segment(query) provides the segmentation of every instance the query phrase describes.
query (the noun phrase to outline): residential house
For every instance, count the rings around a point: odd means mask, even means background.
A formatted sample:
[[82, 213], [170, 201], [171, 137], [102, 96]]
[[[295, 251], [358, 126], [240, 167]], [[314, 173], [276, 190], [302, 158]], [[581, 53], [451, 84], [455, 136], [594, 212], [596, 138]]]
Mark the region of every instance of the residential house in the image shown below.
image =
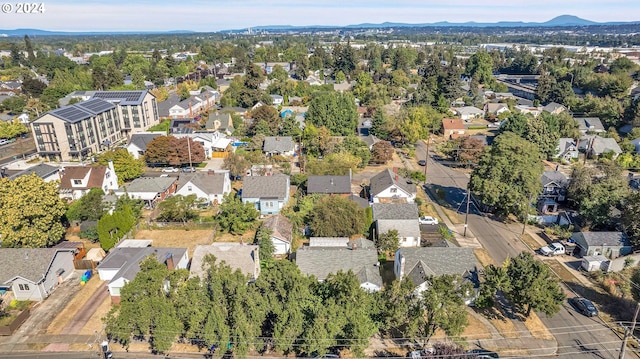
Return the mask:
[[34, 174], [44, 180], [44, 182], [50, 182], [60, 180], [60, 176], [59, 172], [61, 167], [52, 166], [44, 163], [39, 164], [19, 172], [9, 177], [9, 178], [13, 180], [19, 177], [26, 175]]
[[398, 232], [400, 247], [416, 247], [420, 246], [421, 234], [418, 218], [419, 218], [418, 206], [414, 203], [373, 203], [372, 208], [374, 227], [373, 237], [378, 238], [391, 230], [395, 230]]
[[272, 94], [270, 95], [269, 95], [272, 100], [272, 105], [278, 107], [276, 106], [280, 106], [283, 104], [284, 98], [283, 96], [276, 94]]
[[328, 194], [345, 196], [349, 196], [351, 193], [351, 176], [349, 175], [344, 176], [326, 175], [320, 176], [309, 176], [307, 180], [307, 194]]
[[252, 176], [243, 178], [242, 199], [242, 203], [253, 203], [262, 215], [273, 214], [277, 214], [282, 209], [289, 199], [289, 195], [290, 181], [289, 176], [283, 175], [275, 175], [273, 176]]
[[630, 143], [634, 146], [636, 154], [640, 154], [640, 138], [638, 138], [630, 141]]
[[259, 245], [248, 245], [239, 243], [223, 242], [206, 245], [199, 245], [195, 248], [191, 262], [190, 269], [190, 277], [199, 277], [205, 281], [207, 278], [207, 272], [210, 266], [206, 262], [207, 256], [211, 255], [215, 257], [217, 263], [223, 263], [231, 268], [233, 271], [238, 270], [243, 274], [249, 278], [249, 282], [256, 281], [261, 272], [259, 250]]
[[118, 189], [118, 178], [112, 162], [109, 162], [108, 166], [68, 166], [60, 169], [60, 180], [59, 191], [61, 199], [76, 200], [83, 196], [93, 188], [100, 188], [107, 194]]
[[227, 173], [215, 173], [212, 171], [205, 172], [185, 173], [180, 175], [176, 192], [176, 195], [188, 196], [194, 194], [198, 199], [204, 203], [217, 205], [223, 202], [224, 195], [231, 193], [231, 183]]
[[0, 82], [0, 88], [7, 90], [14, 91], [20, 91], [22, 85], [21, 81], [11, 80], [3, 82]]
[[264, 138], [263, 151], [267, 156], [281, 155], [282, 156], [293, 156], [295, 152], [296, 144], [291, 136], [268, 136]]
[[579, 157], [579, 153], [576, 141], [571, 138], [561, 138], [558, 140], [558, 144], [554, 158], [559, 159], [566, 162], [570, 162], [572, 159], [576, 159]]
[[484, 107], [485, 112], [485, 116], [490, 117], [494, 117], [494, 118], [505, 112], [510, 112], [508, 105], [503, 103], [486, 103]]
[[74, 273], [74, 248], [0, 248], [0, 290], [12, 291], [16, 300], [42, 301], [54, 291], [56, 287], [67, 279]]
[[360, 136], [366, 136], [370, 135], [370, 131], [373, 126], [373, 119], [371, 118], [365, 117], [367, 118], [359, 118], [357, 128], [357, 134]]
[[107, 286], [111, 297], [112, 303], [116, 305], [120, 303], [120, 293], [125, 284], [133, 280], [140, 270], [140, 263], [148, 257], [153, 256], [161, 263], [165, 264], [170, 270], [179, 269], [187, 269], [189, 264], [188, 249], [184, 248], [137, 247], [117, 247], [112, 249], [97, 267], [99, 278], [103, 281], [108, 281]]
[[573, 119], [579, 125], [579, 130], [582, 134], [591, 133], [601, 133], [605, 132], [604, 126], [601, 121], [598, 117], [583, 117], [579, 118], [577, 117]]
[[166, 100], [157, 103], [158, 115], [160, 119], [166, 119], [171, 117], [170, 109], [176, 105], [181, 101], [177, 93], [171, 92], [168, 96]]
[[235, 131], [231, 115], [229, 112], [222, 112], [216, 111], [209, 114], [205, 127], [207, 131], [219, 131], [224, 133], [231, 134]]
[[373, 149], [373, 145], [378, 142], [380, 141], [377, 137], [371, 134], [364, 136], [363, 135], [359, 135], [358, 138], [364, 142], [368, 147], [371, 152]]
[[443, 130], [444, 138], [449, 139], [454, 139], [465, 133], [465, 128], [462, 119], [442, 119], [443, 126]]
[[559, 104], [555, 102], [551, 102], [543, 107], [543, 111], [552, 114], [556, 115], [561, 113], [567, 111], [567, 108], [561, 104]]
[[360, 287], [369, 292], [376, 292], [381, 290], [383, 284], [378, 259], [377, 250], [373, 247], [366, 248], [354, 247], [348, 249], [346, 245], [343, 247], [301, 247], [296, 253], [296, 263], [302, 273], [315, 276], [321, 282], [325, 280], [329, 275], [334, 274], [340, 271], [345, 272], [351, 271], [355, 274], [360, 283]]
[[571, 237], [576, 244], [580, 256], [590, 256], [603, 255], [610, 259], [614, 259], [632, 253], [632, 246], [627, 236], [622, 232], [575, 232]]
[[261, 226], [271, 230], [271, 240], [275, 249], [273, 254], [279, 255], [290, 254], [293, 237], [293, 226], [289, 219], [279, 214], [270, 217], [264, 220]]
[[566, 200], [567, 188], [569, 181], [563, 173], [558, 171], [545, 171], [541, 177], [542, 192], [538, 197], [538, 208], [541, 213], [557, 212], [558, 202], [562, 202]]
[[157, 137], [166, 135], [165, 133], [159, 132], [139, 132], [141, 133], [132, 134], [130, 139], [126, 147], [127, 151], [136, 159], [138, 159], [145, 154], [147, 146], [151, 141]]
[[175, 194], [177, 189], [177, 177], [141, 177], [135, 179], [129, 184], [122, 187], [115, 191], [115, 195], [118, 197], [126, 195], [133, 199], [142, 199], [148, 208], [154, 208], [157, 204], [165, 199], [169, 196]]
[[291, 69], [291, 64], [288, 62], [256, 62], [254, 64], [260, 67], [267, 75], [271, 73], [276, 66], [280, 66], [281, 67], [288, 73], [292, 68]]
[[384, 202], [385, 203], [397, 202], [402, 203], [413, 203], [416, 197], [417, 191], [417, 186], [410, 180], [398, 175], [397, 168], [394, 168], [393, 173], [390, 169], [386, 169], [374, 176], [370, 180], [370, 186], [369, 190], [370, 194], [371, 202], [376, 203]]
[[186, 132], [172, 134], [177, 138], [183, 138], [187, 137], [192, 139], [193, 141], [201, 144], [204, 150], [206, 158], [222, 157], [226, 157], [231, 149], [232, 139], [228, 138], [220, 132]]
[[589, 157], [600, 156], [609, 152], [613, 152], [613, 158], [615, 158], [622, 153], [622, 150], [614, 138], [604, 138], [597, 135], [588, 135], [581, 138], [578, 145], [578, 149], [585, 152]]
[[[396, 279], [409, 278], [416, 288], [415, 292], [420, 293], [429, 288], [429, 278], [433, 276], [450, 275], [458, 275], [462, 277], [464, 281], [470, 281], [476, 289], [479, 283], [478, 276], [478, 264], [472, 248], [448, 247], [423, 247], [419, 248], [400, 248], [396, 253], [394, 263], [394, 272]], [[468, 305], [470, 300], [466, 300]]]
[[453, 109], [457, 116], [464, 121], [470, 121], [474, 119], [480, 118], [484, 115], [484, 111], [481, 110], [473, 106], [462, 106], [464, 107], [455, 108]]
[[177, 103], [170, 108], [169, 109], [169, 116], [172, 118], [190, 118], [194, 117], [201, 112], [207, 110], [215, 105], [216, 99], [220, 94], [216, 91], [206, 91], [202, 93], [197, 92], [189, 97]]
[[[336, 247], [345, 248], [349, 247], [350, 241], [349, 237], [310, 237], [308, 245], [310, 247]], [[374, 242], [368, 241], [372, 243]]]
[[531, 106], [523, 105], [516, 105], [514, 108], [515, 112], [525, 114], [529, 114], [537, 118], [540, 114], [542, 111], [542, 107]]

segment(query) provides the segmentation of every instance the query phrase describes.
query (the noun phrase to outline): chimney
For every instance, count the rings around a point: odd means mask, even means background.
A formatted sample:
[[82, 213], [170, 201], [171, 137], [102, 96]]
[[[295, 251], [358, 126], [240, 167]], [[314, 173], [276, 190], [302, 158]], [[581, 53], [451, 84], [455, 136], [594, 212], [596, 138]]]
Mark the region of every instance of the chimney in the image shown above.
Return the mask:
[[358, 249], [357, 242], [358, 241], [353, 241], [352, 244], [352, 250], [354, 250], [354, 251]]
[[395, 176], [395, 181], [398, 181], [399, 180], [398, 169], [399, 168], [395, 167], [393, 168], [393, 172]]
[[173, 254], [171, 253], [167, 253], [166, 256], [166, 264], [168, 269], [170, 270], [174, 270], [175, 268], [174, 262], [173, 259]]

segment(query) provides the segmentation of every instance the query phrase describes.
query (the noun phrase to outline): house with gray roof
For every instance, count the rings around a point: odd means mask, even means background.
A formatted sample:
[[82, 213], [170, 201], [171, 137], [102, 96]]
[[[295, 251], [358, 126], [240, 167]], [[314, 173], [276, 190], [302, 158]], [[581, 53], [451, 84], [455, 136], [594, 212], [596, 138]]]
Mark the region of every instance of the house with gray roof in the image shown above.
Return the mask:
[[221, 112], [217, 111], [210, 113], [206, 122], [205, 127], [207, 131], [218, 131], [231, 134], [235, 131], [231, 115], [229, 112]]
[[120, 291], [125, 284], [133, 280], [140, 270], [140, 263], [148, 257], [153, 256], [161, 263], [165, 264], [170, 270], [179, 269], [187, 269], [189, 264], [188, 249], [184, 248], [136, 247], [116, 247], [109, 251], [108, 255], [102, 260], [97, 269], [100, 279], [108, 282], [107, 286], [111, 297], [112, 303], [119, 304], [120, 300]]
[[449, 275], [459, 275], [466, 281], [470, 281], [476, 288], [479, 284], [478, 275], [478, 271], [479, 265], [473, 251], [473, 248], [449, 247], [421, 247], [419, 248], [400, 248], [396, 253], [394, 263], [394, 273], [397, 279], [409, 278], [416, 288], [416, 293], [420, 293], [430, 287], [429, 279], [434, 276]]
[[630, 142], [634, 147], [636, 154], [640, 154], [640, 138], [637, 138], [630, 141]]
[[545, 171], [541, 177], [541, 182], [543, 189], [538, 199], [546, 198], [544, 199], [551, 199], [555, 201], [561, 202], [566, 199], [567, 192], [567, 188], [569, 181], [567, 177], [562, 172], [556, 171]]
[[243, 186], [241, 194], [243, 203], [253, 203], [262, 215], [277, 214], [289, 200], [289, 195], [290, 181], [289, 176], [283, 175], [276, 175], [272, 176], [248, 176], [243, 179]]
[[398, 175], [396, 167], [394, 170], [386, 169], [372, 177], [370, 180], [370, 192], [371, 202], [376, 203], [413, 203], [417, 193], [417, 188], [413, 181]]
[[113, 193], [118, 197], [127, 194], [130, 198], [143, 200], [148, 208], [154, 208], [157, 204], [176, 192], [177, 188], [177, 178], [169, 176], [167, 177], [142, 177], [134, 179], [130, 184], [123, 186]]
[[482, 117], [484, 115], [484, 111], [477, 108], [473, 106], [465, 106], [461, 107], [452, 109], [455, 111], [456, 115], [464, 121], [470, 121], [470, 120]]
[[52, 182], [50, 181], [60, 180], [60, 167], [52, 166], [48, 164], [44, 163], [39, 164], [19, 172], [9, 177], [9, 178], [13, 180], [19, 177], [27, 175], [34, 174], [42, 179], [46, 182]]
[[145, 154], [147, 146], [151, 141], [157, 137], [161, 136], [165, 136], [167, 134], [160, 132], [140, 132], [132, 135], [126, 147], [127, 151], [136, 159], [138, 159]]
[[616, 158], [620, 154], [622, 153], [622, 150], [614, 138], [605, 137], [601, 137], [597, 135], [586, 135], [581, 138], [578, 145], [578, 149], [584, 151], [589, 157], [600, 156], [609, 152], [612, 152], [613, 154], [612, 158]]
[[271, 231], [270, 237], [275, 249], [273, 254], [280, 255], [288, 254], [291, 250], [291, 244], [293, 240], [293, 226], [290, 220], [280, 214], [266, 218], [262, 224], [263, 227]]
[[562, 160], [569, 163], [572, 159], [577, 159], [579, 155], [578, 147], [576, 141], [571, 138], [560, 138], [558, 141], [558, 145], [556, 148], [556, 152], [554, 158]]
[[361, 288], [370, 292], [380, 291], [383, 285], [378, 259], [377, 249], [373, 248], [356, 248], [320, 247], [301, 247], [296, 253], [296, 262], [301, 272], [307, 275], [312, 275], [322, 282], [331, 274], [335, 274], [340, 271], [345, 272], [352, 271], [357, 277], [360, 282]]
[[0, 290], [6, 291], [11, 290], [16, 300], [41, 301], [48, 297], [60, 283], [69, 278], [74, 272], [74, 256], [77, 248], [0, 248]]
[[606, 131], [601, 121], [598, 117], [583, 117], [579, 118], [577, 117], [573, 119], [579, 125], [579, 131], [584, 134], [589, 133], [601, 133]]
[[291, 136], [268, 136], [264, 138], [263, 148], [263, 152], [268, 156], [280, 155], [283, 156], [294, 156], [296, 144]]
[[603, 255], [610, 259], [614, 259], [632, 253], [632, 246], [627, 236], [622, 232], [576, 232], [571, 236], [579, 250], [579, 256], [588, 256]]
[[316, 176], [308, 176], [307, 183], [307, 194], [332, 194], [346, 196], [351, 195], [351, 176], [349, 175], [344, 176], [326, 175], [318, 175]]
[[421, 234], [419, 223], [419, 212], [416, 203], [373, 203], [372, 208], [374, 227], [374, 239], [392, 230], [396, 230], [398, 232], [400, 247], [416, 247], [420, 246]]
[[207, 272], [210, 267], [206, 259], [209, 255], [215, 257], [217, 263], [223, 263], [228, 266], [233, 270], [239, 270], [248, 278], [250, 282], [256, 281], [261, 271], [258, 245], [249, 245], [240, 243], [226, 242], [220, 242], [207, 245], [199, 245], [195, 248], [191, 262], [190, 269], [190, 277], [199, 277], [203, 280], [207, 278]]
[[212, 171], [204, 172], [184, 173], [179, 176], [177, 189], [175, 194], [185, 196], [194, 195], [204, 203], [211, 204], [219, 204], [223, 202], [224, 195], [231, 193], [231, 182], [227, 173], [215, 173]]
[[567, 111], [567, 108], [561, 104], [555, 102], [551, 102], [543, 107], [543, 111], [552, 114], [556, 114], [556, 115], [561, 113]]

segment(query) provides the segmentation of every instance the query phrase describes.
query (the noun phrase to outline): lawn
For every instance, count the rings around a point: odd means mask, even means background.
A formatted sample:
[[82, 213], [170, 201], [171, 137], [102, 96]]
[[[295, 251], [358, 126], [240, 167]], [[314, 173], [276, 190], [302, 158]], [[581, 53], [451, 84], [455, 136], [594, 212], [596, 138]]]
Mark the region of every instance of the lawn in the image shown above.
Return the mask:
[[138, 239], [149, 239], [153, 241], [152, 246], [155, 247], [169, 247], [180, 248], [187, 247], [189, 250], [189, 256], [192, 257], [194, 249], [197, 245], [210, 244], [211, 240], [212, 230], [179, 230], [175, 229], [163, 230], [141, 230], [136, 233], [135, 238]]

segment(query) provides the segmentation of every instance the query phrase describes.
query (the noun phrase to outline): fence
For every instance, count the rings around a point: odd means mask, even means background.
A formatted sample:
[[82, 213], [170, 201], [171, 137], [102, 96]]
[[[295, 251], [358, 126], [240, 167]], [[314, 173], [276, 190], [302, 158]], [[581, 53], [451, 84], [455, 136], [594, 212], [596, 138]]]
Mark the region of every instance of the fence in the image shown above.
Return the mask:
[[74, 260], [74, 268], [78, 270], [82, 270], [95, 269], [95, 263], [91, 260]]
[[229, 153], [230, 152], [212, 152], [211, 154], [211, 158], [224, 158], [228, 157]]
[[0, 326], [0, 336], [9, 336], [13, 334], [13, 332], [19, 328], [30, 315], [30, 310], [26, 309], [19, 314], [9, 325], [4, 326]]

